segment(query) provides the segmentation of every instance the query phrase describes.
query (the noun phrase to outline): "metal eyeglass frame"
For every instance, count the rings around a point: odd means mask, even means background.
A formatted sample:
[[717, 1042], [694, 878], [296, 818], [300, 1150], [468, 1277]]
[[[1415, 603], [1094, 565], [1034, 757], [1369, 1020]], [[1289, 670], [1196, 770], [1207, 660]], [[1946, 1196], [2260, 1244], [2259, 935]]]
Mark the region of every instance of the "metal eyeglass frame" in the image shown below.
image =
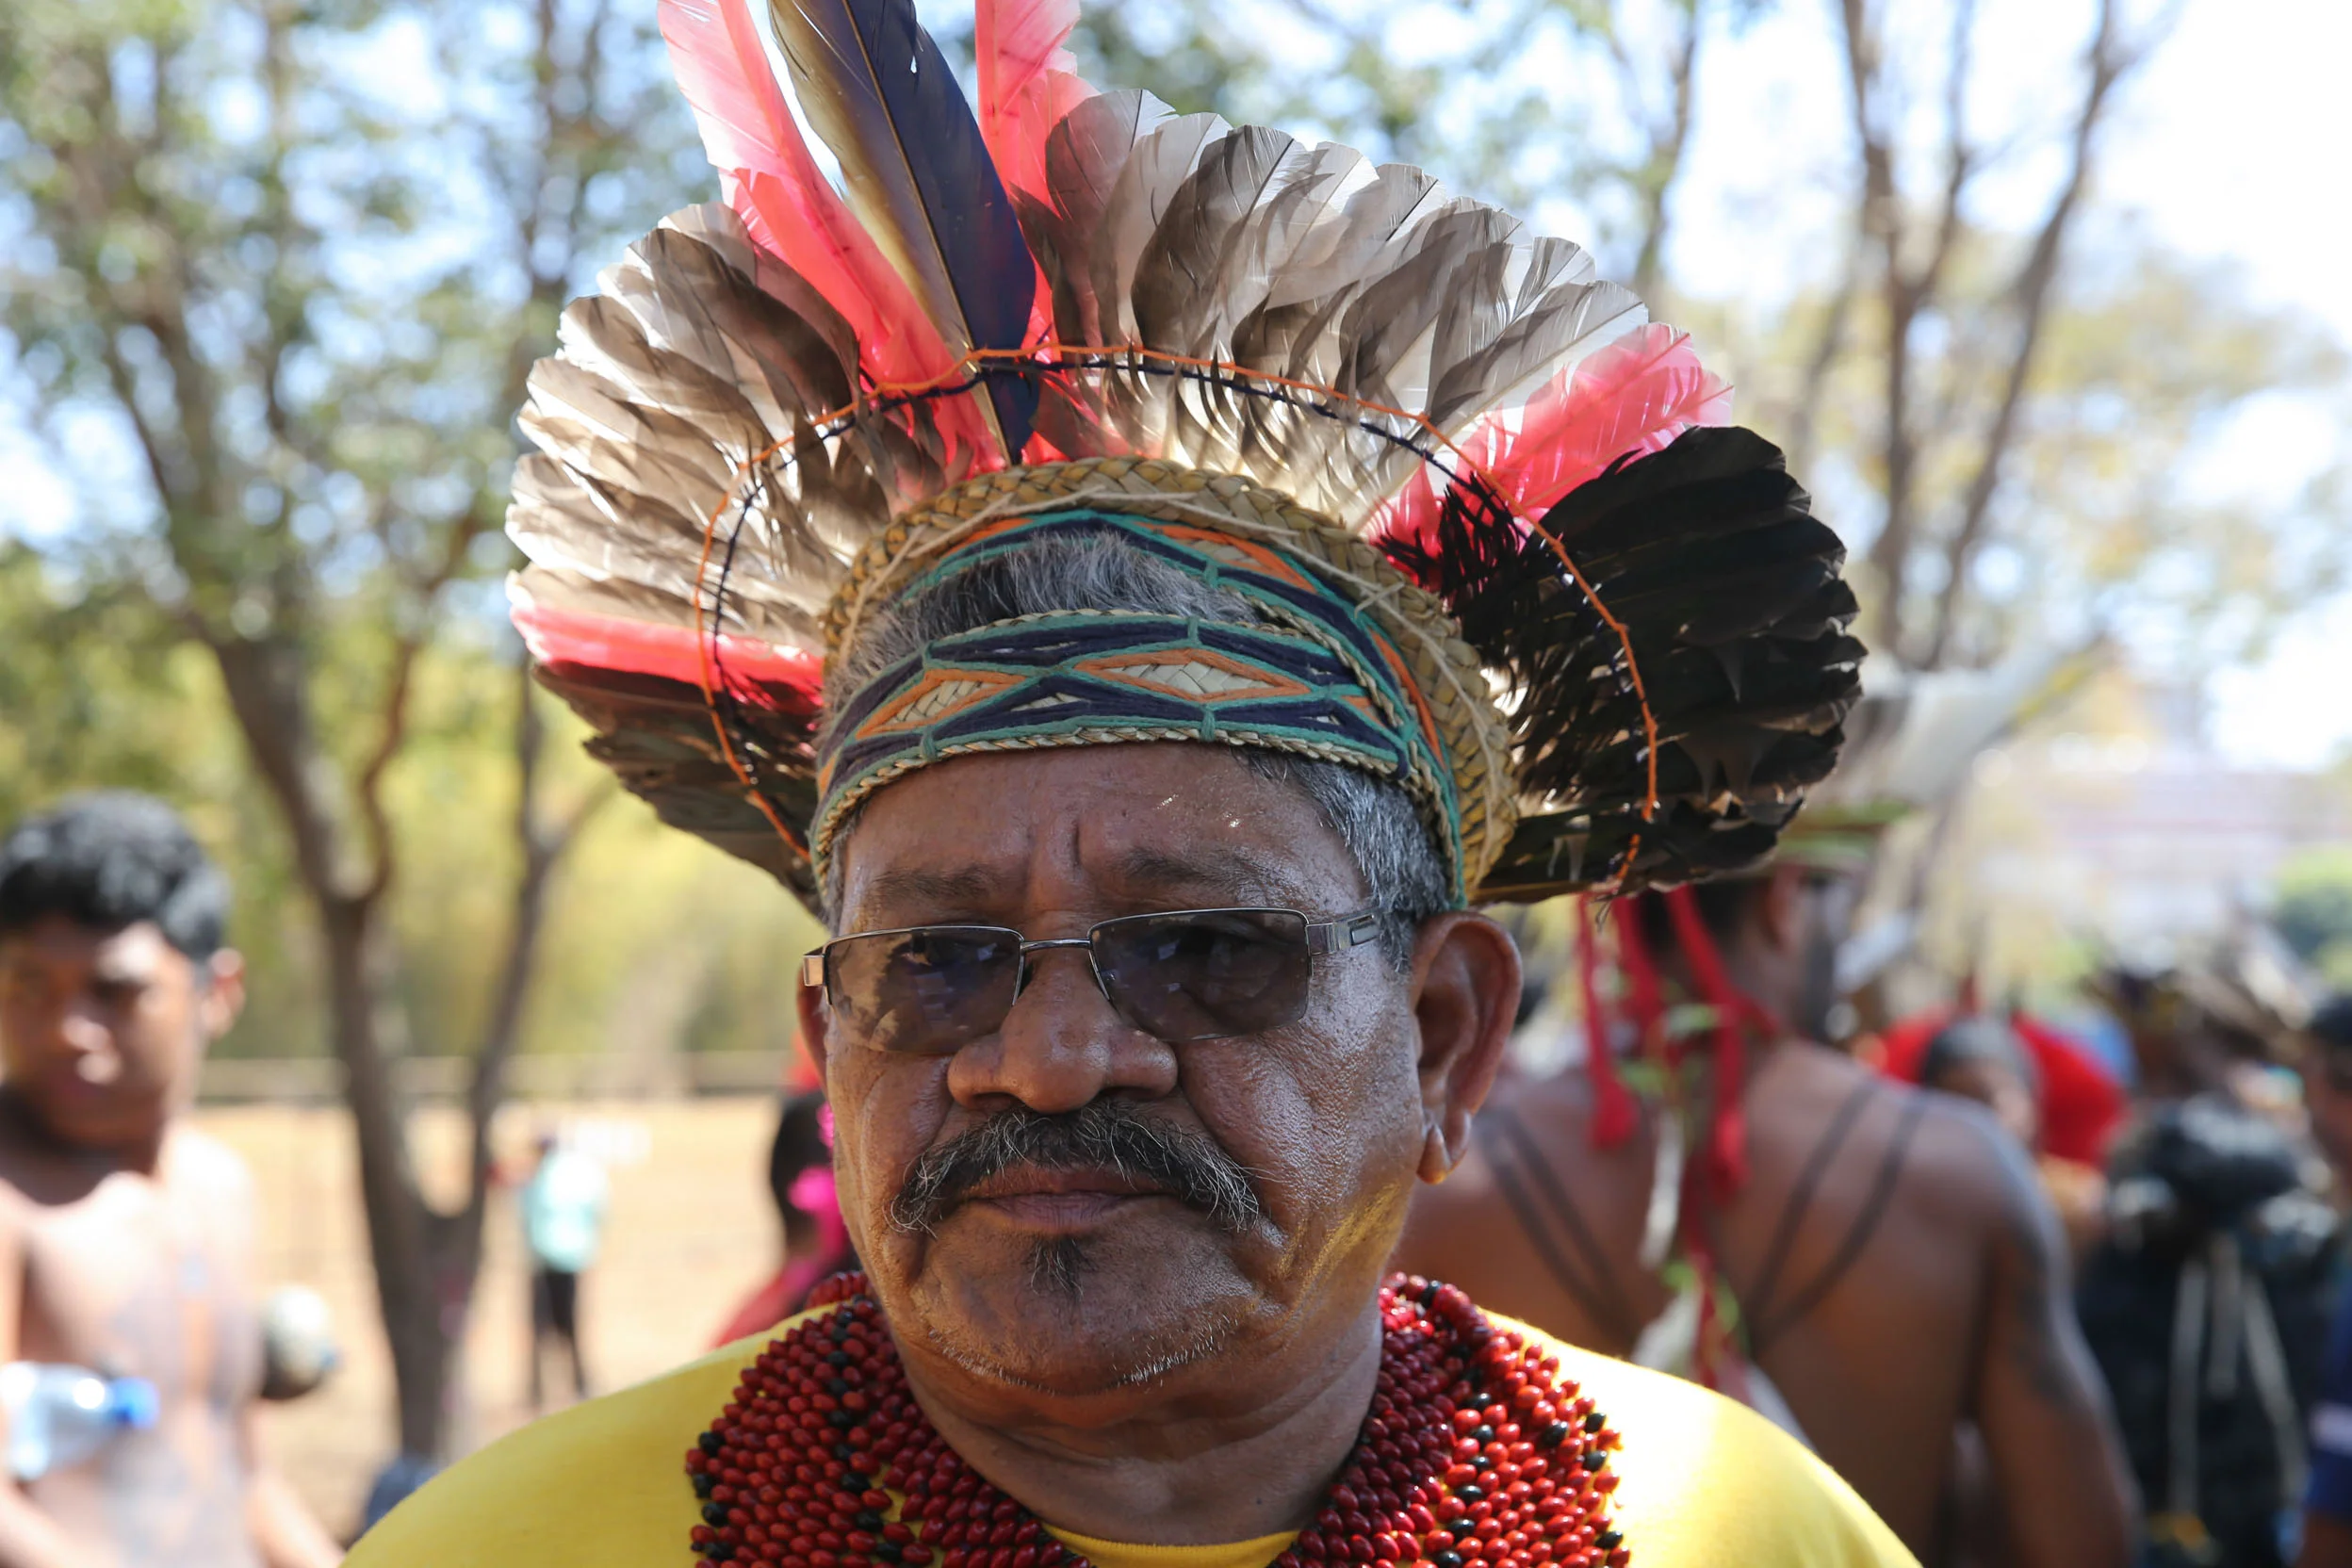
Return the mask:
[[826, 971], [830, 950], [848, 941], [937, 929], [1001, 932], [1015, 938], [1020, 969], [1016, 983], [1016, 995], [1027, 986], [1031, 974], [1030, 954], [1059, 949], [1087, 949], [1089, 972], [1106, 1002], [1113, 1000], [1093, 952], [1095, 934], [1104, 927], [1134, 920], [1246, 914], [1288, 914], [1305, 921], [1303, 936], [1310, 956], [1346, 951], [1374, 940], [1379, 934], [1380, 911], [1370, 910], [1318, 923], [1299, 910], [1276, 906], [1226, 906], [1146, 912], [1095, 923], [1084, 938], [1030, 940], [1015, 928], [980, 923], [944, 923], [856, 933], [834, 939], [804, 956], [799, 972], [800, 985], [825, 989], [830, 1003]]

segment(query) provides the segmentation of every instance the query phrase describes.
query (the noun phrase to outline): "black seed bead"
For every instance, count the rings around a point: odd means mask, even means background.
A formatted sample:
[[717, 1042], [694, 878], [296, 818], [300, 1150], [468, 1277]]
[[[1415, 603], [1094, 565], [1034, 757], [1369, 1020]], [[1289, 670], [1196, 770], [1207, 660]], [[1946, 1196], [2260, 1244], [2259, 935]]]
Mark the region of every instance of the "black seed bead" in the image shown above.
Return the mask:
[[709, 1498], [716, 1483], [716, 1478], [706, 1471], [694, 1474], [692, 1478], [693, 1487], [697, 1496], [705, 1499]]
[[1482, 1472], [1491, 1469], [1495, 1462], [1491, 1455], [1482, 1452], [1472, 1460], [1473, 1468]]
[[870, 1533], [878, 1532], [884, 1527], [884, 1521], [880, 1515], [871, 1511], [861, 1511], [853, 1517], [857, 1529]]
[[1473, 1410], [1482, 1412], [1492, 1407], [1496, 1401], [1493, 1394], [1486, 1392], [1480, 1392], [1473, 1395], [1468, 1403]]
[[836, 1368], [842, 1368], [849, 1365], [850, 1359], [844, 1351], [835, 1350], [827, 1353], [826, 1358], [827, 1364]]
[[724, 1506], [715, 1502], [707, 1502], [701, 1511], [701, 1516], [705, 1523], [714, 1527], [724, 1526], [727, 1521], [728, 1510]]
[[1566, 1423], [1555, 1422], [1545, 1428], [1536, 1438], [1538, 1446], [1546, 1449], [1557, 1448], [1570, 1436], [1571, 1429]]
[[1476, 1527], [1476, 1521], [1464, 1515], [1448, 1522], [1445, 1527], [1458, 1539], [1474, 1533]]
[[1604, 1531], [1595, 1538], [1595, 1545], [1605, 1551], [1612, 1549], [1622, 1543], [1624, 1538], [1621, 1532], [1612, 1529]]
[[1473, 1504], [1483, 1499], [1485, 1495], [1484, 1490], [1477, 1484], [1466, 1484], [1454, 1489], [1454, 1495], [1465, 1504]]
[[856, 1418], [852, 1413], [844, 1411], [835, 1411], [827, 1413], [826, 1418], [829, 1425], [837, 1429], [846, 1429], [856, 1424]]
[[877, 1544], [873, 1555], [881, 1561], [891, 1563], [898, 1563], [902, 1561], [902, 1552], [898, 1544], [888, 1541], [884, 1541]]
[[713, 1542], [704, 1548], [706, 1555], [710, 1561], [725, 1562], [732, 1560], [735, 1551], [732, 1544], [723, 1542]]
[[1464, 1560], [1461, 1553], [1450, 1549], [1441, 1549], [1433, 1555], [1431, 1560], [1436, 1568], [1462, 1568]]
[[833, 1445], [832, 1454], [835, 1459], [845, 1463], [850, 1461], [858, 1450], [852, 1446], [845, 1443]]
[[716, 1432], [705, 1430], [698, 1438], [698, 1446], [706, 1456], [716, 1456], [724, 1445]]
[[826, 1393], [839, 1396], [848, 1391], [849, 1385], [845, 1380], [836, 1378], [827, 1380], [826, 1386]]
[[1582, 1456], [1582, 1464], [1587, 1470], [1597, 1471], [1605, 1466], [1608, 1457], [1605, 1451], [1595, 1449], [1587, 1449]]
[[1433, 1308], [1434, 1303], [1438, 1297], [1441, 1287], [1437, 1282], [1431, 1282], [1424, 1289], [1418, 1298], [1419, 1305], [1426, 1310]]
[[1584, 1430], [1588, 1433], [1598, 1433], [1606, 1424], [1604, 1415], [1598, 1412], [1593, 1412], [1586, 1416], [1583, 1423]]
[[841, 1489], [854, 1494], [858, 1494], [871, 1489], [872, 1483], [868, 1477], [856, 1471], [845, 1471], [841, 1478]]
[[1493, 1442], [1494, 1438], [1494, 1429], [1490, 1425], [1481, 1424], [1470, 1432], [1471, 1439], [1482, 1445]]

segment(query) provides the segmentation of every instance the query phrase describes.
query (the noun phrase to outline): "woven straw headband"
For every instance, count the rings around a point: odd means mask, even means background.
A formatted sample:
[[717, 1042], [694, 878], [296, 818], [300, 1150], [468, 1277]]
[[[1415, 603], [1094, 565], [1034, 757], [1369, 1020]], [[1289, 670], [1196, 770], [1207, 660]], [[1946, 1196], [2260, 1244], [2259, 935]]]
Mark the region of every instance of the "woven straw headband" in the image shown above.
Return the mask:
[[1082, 612], [1021, 616], [945, 639], [876, 673], [841, 705], [819, 753], [820, 803], [808, 841], [819, 874], [839, 825], [876, 789], [934, 762], [974, 753], [1152, 741], [1185, 741], [1255, 747], [1344, 763], [1404, 785], [1446, 859], [1454, 898], [1463, 902], [1507, 841], [1516, 813], [1506, 790], [1506, 738], [1477, 662], [1441, 608], [1360, 539], [1261, 487], [1168, 464], [1109, 459], [1016, 469], [959, 487], [901, 520], [859, 555], [826, 614], [827, 646], [835, 662], [855, 643], [876, 604], [919, 595], [1038, 540], [1109, 537], [1247, 600], [1260, 620], [1213, 623], [1146, 613]]

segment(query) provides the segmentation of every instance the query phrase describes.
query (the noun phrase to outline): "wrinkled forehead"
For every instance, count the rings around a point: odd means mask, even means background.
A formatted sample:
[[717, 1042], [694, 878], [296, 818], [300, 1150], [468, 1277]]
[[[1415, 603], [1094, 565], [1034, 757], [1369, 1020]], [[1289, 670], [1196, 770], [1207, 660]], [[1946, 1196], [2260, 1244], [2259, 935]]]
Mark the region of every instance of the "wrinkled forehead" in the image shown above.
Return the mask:
[[860, 810], [842, 855], [839, 926], [844, 931], [954, 918], [1018, 921], [1025, 915], [1058, 912], [1107, 915], [1152, 909], [1233, 906], [1296, 907], [1318, 914], [1340, 912], [1362, 900], [1361, 880], [1341, 839], [1303, 791], [1253, 773], [1235, 748], [1196, 743], [1125, 743], [961, 757], [911, 773], [877, 791]]

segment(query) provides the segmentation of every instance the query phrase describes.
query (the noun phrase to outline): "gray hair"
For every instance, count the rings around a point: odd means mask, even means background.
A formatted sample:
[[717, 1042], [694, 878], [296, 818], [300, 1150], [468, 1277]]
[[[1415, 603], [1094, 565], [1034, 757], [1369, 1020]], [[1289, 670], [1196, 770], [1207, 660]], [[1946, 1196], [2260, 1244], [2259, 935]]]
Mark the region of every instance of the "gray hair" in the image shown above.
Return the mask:
[[[828, 669], [824, 709], [835, 714], [879, 672], [939, 640], [1016, 616], [1075, 611], [1132, 612], [1251, 624], [1266, 619], [1250, 601], [1117, 539], [1038, 539], [958, 574], [938, 587], [874, 612]], [[1405, 968], [1420, 924], [1451, 906], [1446, 865], [1412, 798], [1401, 785], [1349, 765], [1247, 746], [1239, 757], [1256, 775], [1306, 794], [1339, 836], [1381, 918], [1380, 945], [1394, 966]], [[859, 813], [854, 808], [836, 830], [822, 890], [822, 914], [829, 930], [836, 928], [841, 905], [842, 849]]]

